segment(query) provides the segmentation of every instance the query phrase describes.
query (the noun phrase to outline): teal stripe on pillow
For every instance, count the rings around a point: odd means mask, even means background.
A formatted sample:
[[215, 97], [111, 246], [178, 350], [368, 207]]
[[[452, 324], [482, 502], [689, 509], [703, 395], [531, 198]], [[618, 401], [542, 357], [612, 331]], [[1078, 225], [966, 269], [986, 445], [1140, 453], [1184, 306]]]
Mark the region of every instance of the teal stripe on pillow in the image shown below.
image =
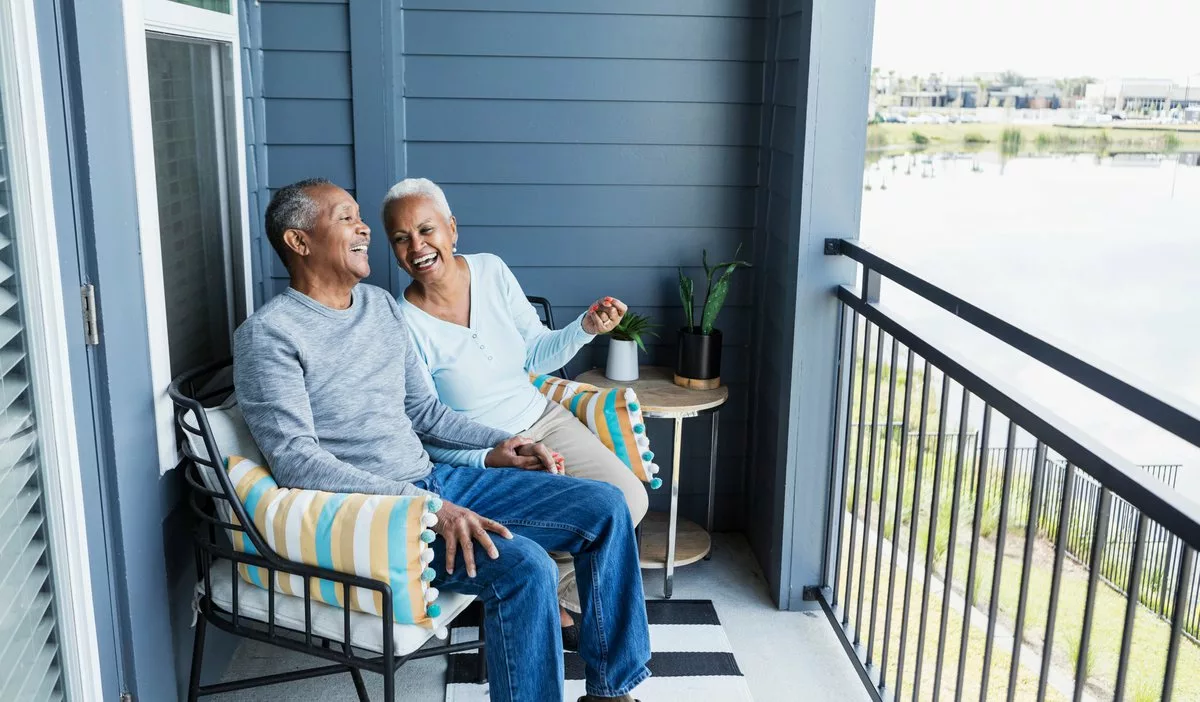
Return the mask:
[[[608, 392], [604, 399], [603, 414], [611, 436], [620, 436], [622, 432], [619, 419], [617, 413], [616, 404], [617, 392]], [[628, 467], [632, 468], [632, 464], [624, 442], [614, 440], [612, 449], [615, 455]]]
[[[332, 527], [339, 508], [349, 495], [343, 494], [333, 494], [324, 504], [317, 520], [315, 546], [316, 555], [319, 567], [334, 569], [334, 564], [332, 554]], [[322, 599], [327, 602], [338, 602], [337, 588], [333, 582], [321, 579], [319, 585]]]
[[[388, 554], [389, 562], [395, 564], [404, 563], [406, 556], [405, 544], [408, 539], [408, 534], [406, 516], [402, 510], [393, 510], [389, 516], [388, 545]], [[394, 618], [400, 621], [409, 621], [413, 620], [412, 606], [407, 598], [399, 597], [393, 597]], [[406, 574], [403, 570], [392, 568], [390, 572], [390, 584], [394, 592], [404, 592], [405, 584], [396, 576]]]
[[[268, 490], [276, 487], [273, 480], [260, 480], [254, 484], [248, 493], [244, 501], [244, 505], [248, 515], [253, 520], [259, 507], [259, 503]], [[263, 580], [262, 568], [250, 567], [248, 570], [252, 583], [260, 588], [267, 589], [267, 586]], [[243, 538], [248, 553], [257, 553], [250, 538]]]

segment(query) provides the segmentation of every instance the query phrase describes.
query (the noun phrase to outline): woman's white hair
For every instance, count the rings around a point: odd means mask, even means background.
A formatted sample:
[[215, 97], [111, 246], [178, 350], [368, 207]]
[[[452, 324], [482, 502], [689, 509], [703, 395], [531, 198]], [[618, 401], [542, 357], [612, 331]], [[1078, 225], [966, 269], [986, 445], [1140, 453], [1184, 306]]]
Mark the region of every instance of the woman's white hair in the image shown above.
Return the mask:
[[444, 192], [437, 184], [427, 178], [407, 178], [392, 186], [385, 196], [382, 205], [382, 213], [385, 220], [388, 208], [392, 203], [411, 197], [424, 197], [431, 200], [447, 220], [451, 219], [452, 213]]

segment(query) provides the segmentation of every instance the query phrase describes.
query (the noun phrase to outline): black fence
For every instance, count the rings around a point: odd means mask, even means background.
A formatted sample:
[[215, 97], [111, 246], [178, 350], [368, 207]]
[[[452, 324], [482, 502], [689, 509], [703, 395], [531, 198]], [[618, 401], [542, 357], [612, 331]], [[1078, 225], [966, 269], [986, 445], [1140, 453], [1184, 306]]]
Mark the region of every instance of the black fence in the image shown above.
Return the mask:
[[[1025, 530], [1033, 498], [1036, 446], [1021, 447], [989, 447], [986, 452], [986, 492], [982, 501], [986, 513], [1003, 499], [1003, 473], [1007, 455], [1013, 454], [1012, 479], [1008, 497], [1011, 513], [1009, 530]], [[1138, 591], [1138, 600], [1152, 612], [1166, 619], [1171, 617], [1183, 545], [1180, 539], [1158, 524], [1152, 522], [1146, 536], [1146, 558]], [[1138, 512], [1127, 500], [1113, 496], [1110, 506], [1110, 520], [1100, 570], [1101, 580], [1126, 597], [1129, 592], [1129, 571], [1137, 541]], [[1095, 538], [1094, 519], [1101, 497], [1101, 486], [1093, 477], [1075, 470], [1072, 475], [1074, 500], [1065, 519], [1067, 526], [1065, 550], [1068, 557], [1086, 568]], [[1040, 482], [1036, 534], [1052, 543], [1059, 530], [1067, 467], [1065, 460], [1049, 451], [1043, 461], [1044, 478]], [[979, 432], [968, 432], [962, 442], [964, 470], [964, 503], [973, 504], [979, 480]], [[1200, 643], [1200, 574], [1199, 570], [1185, 587], [1184, 635]], [[1174, 488], [1181, 468], [1181, 464], [1148, 464], [1139, 466], [1146, 474]], [[944, 437], [946, 445], [943, 470], [949, 469], [955, 460], [960, 443], [957, 432], [947, 432]], [[917, 443], [922, 438], [911, 432], [905, 436], [907, 456], [918, 456]], [[898, 442], [897, 426], [882, 432], [877, 425], [875, 440]], [[930, 457], [935, 453], [937, 436], [925, 436], [921, 454]], [[857, 421], [850, 426], [852, 436], [857, 427]]]
[[[1200, 408], [1143, 387], [1113, 370], [979, 309], [852, 242], [830, 240], [826, 252], [848, 256], [864, 266], [860, 289], [838, 288], [843, 319], [827, 536], [825, 582], [806, 591], [824, 610], [873, 699], [1042, 699], [1128, 698], [1145, 699], [1200, 698], [1200, 648], [1196, 644], [1200, 590], [1193, 560], [1200, 543], [1200, 508], [1172, 489], [1180, 466], [1133, 466], [1085, 431], [1012, 388], [971, 358], [929, 341], [878, 300], [884, 277], [1188, 442], [1200, 447]], [[949, 431], [975, 423], [978, 432]], [[1018, 436], [1032, 441], [1032, 448], [1018, 445]]]

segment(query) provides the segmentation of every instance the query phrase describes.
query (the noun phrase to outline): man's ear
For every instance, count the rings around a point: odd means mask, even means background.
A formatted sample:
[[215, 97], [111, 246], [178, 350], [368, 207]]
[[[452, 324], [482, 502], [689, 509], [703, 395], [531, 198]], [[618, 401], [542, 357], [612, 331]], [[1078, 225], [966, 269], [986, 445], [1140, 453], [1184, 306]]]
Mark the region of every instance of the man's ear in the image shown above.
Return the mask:
[[307, 240], [307, 233], [302, 230], [296, 229], [287, 229], [283, 235], [283, 240], [286, 246], [295, 254], [299, 256], [307, 256], [309, 253], [309, 248]]

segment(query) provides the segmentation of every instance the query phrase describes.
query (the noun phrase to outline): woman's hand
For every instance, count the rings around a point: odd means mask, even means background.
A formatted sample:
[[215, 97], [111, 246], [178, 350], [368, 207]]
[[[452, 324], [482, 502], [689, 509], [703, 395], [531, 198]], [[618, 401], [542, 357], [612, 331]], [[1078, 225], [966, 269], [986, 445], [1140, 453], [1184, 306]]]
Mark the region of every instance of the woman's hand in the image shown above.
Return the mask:
[[563, 458], [560, 454], [552, 451], [543, 444], [534, 442], [526, 437], [514, 436], [499, 443], [486, 456], [485, 465], [489, 467], [514, 467], [526, 470], [544, 470], [553, 474], [562, 474], [565, 466]]
[[457, 553], [461, 548], [469, 578], [475, 578], [476, 572], [474, 542], [478, 541], [492, 560], [499, 558], [499, 553], [488, 532], [496, 533], [506, 539], [512, 539], [512, 533], [504, 526], [490, 519], [485, 518], [466, 508], [454, 504], [444, 499], [442, 507], [437, 513], [437, 523], [431, 528], [444, 539], [446, 546], [446, 574], [453, 573]]
[[628, 309], [624, 303], [614, 297], [605, 297], [593, 304], [585, 315], [582, 324], [584, 331], [593, 335], [611, 332], [618, 325]]

